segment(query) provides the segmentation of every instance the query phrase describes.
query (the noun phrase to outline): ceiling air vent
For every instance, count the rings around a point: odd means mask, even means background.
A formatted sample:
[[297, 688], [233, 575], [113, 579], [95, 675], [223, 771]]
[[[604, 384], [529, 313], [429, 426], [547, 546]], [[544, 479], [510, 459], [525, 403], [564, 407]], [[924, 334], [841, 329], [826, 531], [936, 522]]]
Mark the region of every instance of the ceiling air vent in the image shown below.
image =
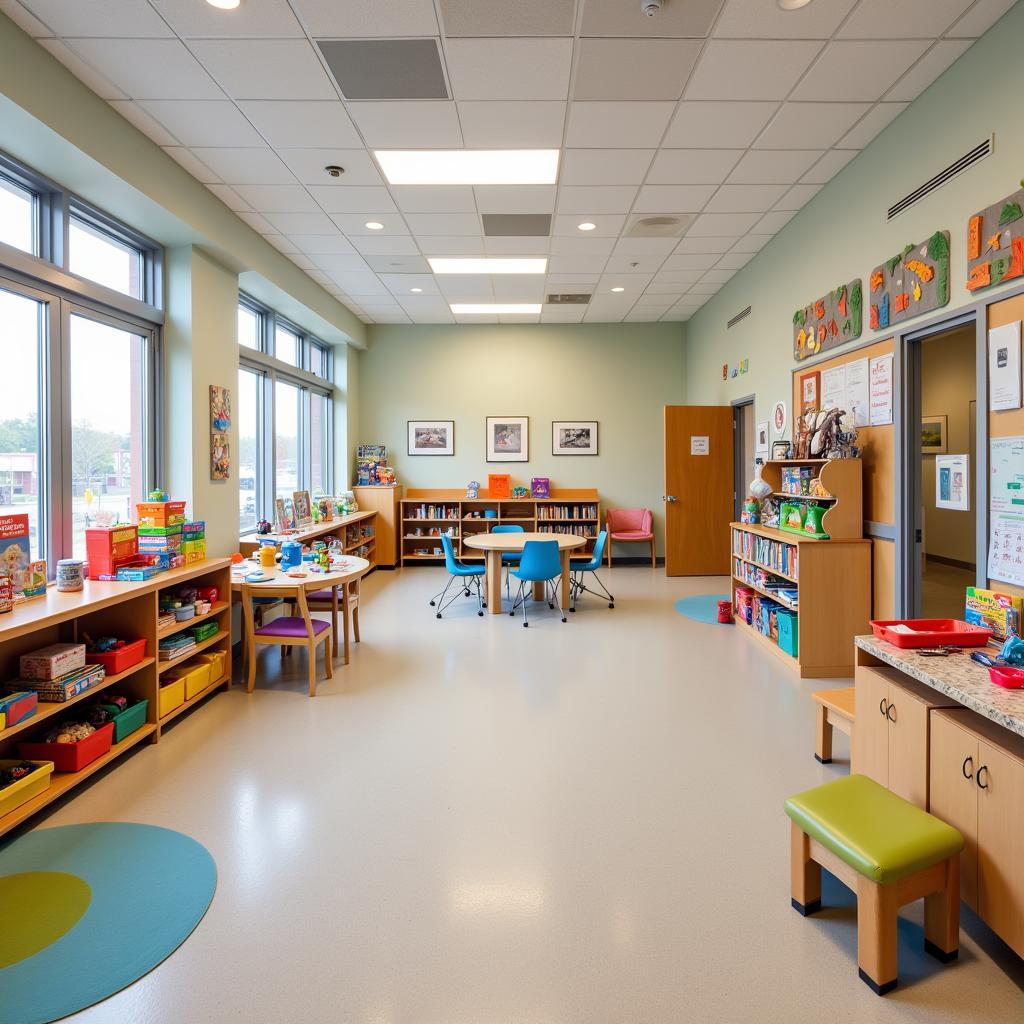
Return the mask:
[[560, 304], [588, 304], [591, 299], [591, 294], [579, 293], [556, 293], [552, 294], [548, 294], [546, 300], [547, 304], [555, 305]]
[[748, 305], [747, 307], [739, 312], [727, 321], [727, 329], [730, 329], [735, 326], [751, 314], [752, 307]]
[[656, 215], [637, 218], [630, 224], [625, 233], [626, 237], [656, 238], [671, 237], [679, 237], [692, 222], [693, 217], [689, 215]]
[[994, 139], [992, 135], [988, 138], [943, 170], [911, 192], [888, 209], [887, 220], [891, 220], [956, 176], [992, 154]]

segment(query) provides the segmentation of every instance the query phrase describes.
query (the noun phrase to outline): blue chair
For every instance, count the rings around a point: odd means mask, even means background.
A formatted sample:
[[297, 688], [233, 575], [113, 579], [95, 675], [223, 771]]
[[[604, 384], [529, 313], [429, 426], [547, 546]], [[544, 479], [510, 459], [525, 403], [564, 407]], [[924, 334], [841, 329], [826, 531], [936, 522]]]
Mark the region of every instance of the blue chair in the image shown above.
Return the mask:
[[[509, 575], [511, 566], [520, 564], [521, 554], [518, 552], [507, 552], [502, 554], [502, 562], [505, 567], [506, 592], [509, 593], [510, 589], [510, 582]], [[523, 527], [516, 524], [501, 524], [493, 527], [491, 533], [495, 534], [504, 533], [520, 533], [524, 532]]]
[[[570, 591], [571, 601], [570, 612], [576, 612], [576, 598], [584, 592], [607, 598], [609, 608], [614, 608], [614, 598], [597, 575], [597, 570], [601, 569], [605, 546], [608, 542], [608, 534], [606, 530], [602, 530], [597, 536], [593, 553], [589, 561], [577, 560], [570, 559]], [[586, 586], [583, 582], [583, 575], [586, 571], [591, 573], [594, 582], [599, 586], [602, 593], [600, 594]]]
[[527, 541], [523, 550], [519, 567], [511, 572], [519, 581], [519, 590], [510, 615], [514, 616], [517, 608], [522, 606], [524, 615], [524, 628], [529, 626], [526, 607], [529, 594], [528, 585], [543, 581], [549, 606], [554, 609], [557, 605], [563, 623], [567, 621], [564, 610], [561, 608], [556, 587], [554, 583], [561, 576], [561, 563], [558, 541]]
[[[455, 555], [451, 537], [446, 533], [442, 533], [440, 538], [444, 552], [446, 568], [450, 575], [444, 589], [429, 602], [432, 607], [437, 607], [436, 619], [442, 618], [442, 613], [460, 596], [471, 596], [471, 590], [475, 589], [478, 606], [478, 616], [483, 616], [485, 604], [482, 597], [481, 583], [485, 573], [485, 566], [471, 566], [459, 562]], [[459, 589], [463, 591], [461, 595], [457, 592], [445, 603], [446, 596], [453, 583], [457, 583]]]

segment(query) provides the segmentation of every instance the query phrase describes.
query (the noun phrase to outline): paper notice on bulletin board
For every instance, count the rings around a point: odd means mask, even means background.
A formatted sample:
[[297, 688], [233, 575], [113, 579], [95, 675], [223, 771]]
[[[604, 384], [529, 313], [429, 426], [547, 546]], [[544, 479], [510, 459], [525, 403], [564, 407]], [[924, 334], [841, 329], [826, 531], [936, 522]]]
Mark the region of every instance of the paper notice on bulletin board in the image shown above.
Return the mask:
[[869, 373], [868, 358], [846, 363], [846, 398], [843, 407], [857, 428], [869, 425]]
[[1024, 513], [1024, 436], [994, 438], [990, 439], [990, 465], [989, 506], [992, 512], [1005, 512], [1010, 511]]
[[870, 380], [870, 426], [893, 424], [893, 354], [887, 354], [870, 360], [869, 376]]
[[988, 569], [988, 577], [993, 580], [1024, 586], [1024, 513], [999, 513], [993, 512], [991, 516]]
[[846, 391], [847, 367], [845, 364], [834, 368], [821, 371], [821, 389], [820, 410], [826, 410], [837, 408], [846, 409]]

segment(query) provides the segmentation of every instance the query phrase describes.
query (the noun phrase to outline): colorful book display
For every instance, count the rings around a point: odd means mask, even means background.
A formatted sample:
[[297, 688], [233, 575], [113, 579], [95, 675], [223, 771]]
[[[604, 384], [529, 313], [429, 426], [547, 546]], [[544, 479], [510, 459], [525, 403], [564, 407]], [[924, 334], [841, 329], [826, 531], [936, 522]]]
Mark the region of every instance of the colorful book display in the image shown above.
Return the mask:
[[1010, 636], [1020, 636], [1022, 605], [1022, 598], [1003, 594], [990, 590], [968, 586], [966, 593], [965, 621], [970, 624], [992, 629], [995, 640], [1003, 641]]

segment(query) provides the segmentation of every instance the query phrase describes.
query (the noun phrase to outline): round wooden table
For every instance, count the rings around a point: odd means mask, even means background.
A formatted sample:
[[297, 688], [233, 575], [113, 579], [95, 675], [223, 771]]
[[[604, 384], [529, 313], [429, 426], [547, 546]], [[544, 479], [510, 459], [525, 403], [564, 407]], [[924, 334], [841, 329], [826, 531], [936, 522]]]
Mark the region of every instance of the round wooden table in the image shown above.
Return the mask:
[[[571, 534], [564, 534], [529, 532], [512, 532], [508, 533], [482, 533], [475, 535], [463, 535], [464, 546], [486, 552], [486, 586], [488, 610], [492, 614], [501, 614], [503, 610], [501, 599], [502, 571], [502, 554], [509, 552], [521, 552], [528, 541], [558, 541], [561, 564], [560, 600], [563, 611], [569, 609], [570, 597], [570, 570], [569, 565], [571, 552], [585, 546], [588, 538]], [[544, 583], [534, 583], [533, 596], [535, 600], [544, 600]]]

